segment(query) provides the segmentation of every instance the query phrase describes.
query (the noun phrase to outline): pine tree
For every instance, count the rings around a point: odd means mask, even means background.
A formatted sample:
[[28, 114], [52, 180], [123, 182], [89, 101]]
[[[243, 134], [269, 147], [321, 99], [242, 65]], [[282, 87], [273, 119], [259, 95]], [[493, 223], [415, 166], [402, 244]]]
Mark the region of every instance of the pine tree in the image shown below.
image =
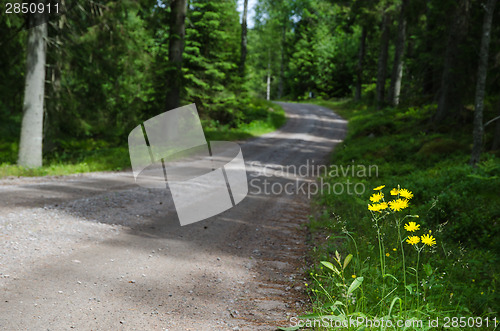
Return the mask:
[[211, 116], [223, 121], [230, 121], [232, 116], [232, 107], [236, 102], [235, 90], [238, 90], [236, 84], [239, 80], [238, 65], [240, 61], [240, 29], [239, 18], [235, 2], [229, 1], [218, 1], [192, 0], [189, 5], [188, 19], [190, 23], [186, 28], [185, 65], [183, 69], [186, 87], [186, 100], [196, 103], [200, 112], [212, 112]]

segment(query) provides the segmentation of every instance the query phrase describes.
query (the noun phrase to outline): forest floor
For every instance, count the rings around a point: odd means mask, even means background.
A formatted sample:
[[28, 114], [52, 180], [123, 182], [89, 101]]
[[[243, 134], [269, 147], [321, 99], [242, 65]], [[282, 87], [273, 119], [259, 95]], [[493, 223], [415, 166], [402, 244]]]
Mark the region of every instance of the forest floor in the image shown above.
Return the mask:
[[[304, 290], [304, 269], [307, 250], [305, 225], [312, 211], [306, 185], [315, 181], [313, 172], [297, 177], [279, 171], [286, 165], [296, 169], [301, 165], [326, 164], [331, 151], [345, 136], [346, 122], [326, 108], [313, 105], [282, 103], [289, 121], [279, 130], [241, 143], [250, 184], [248, 196], [234, 208], [204, 221], [181, 227], [169, 191], [138, 188], [129, 172], [93, 173], [65, 176], [1, 179], [0, 187], [0, 329], [11, 330], [19, 329], [135, 330], [272, 330], [279, 326], [290, 326], [289, 319], [307, 310], [307, 297]], [[276, 192], [287, 183], [292, 183], [293, 192]], [[279, 176], [268, 176], [272, 169], [278, 170]]]

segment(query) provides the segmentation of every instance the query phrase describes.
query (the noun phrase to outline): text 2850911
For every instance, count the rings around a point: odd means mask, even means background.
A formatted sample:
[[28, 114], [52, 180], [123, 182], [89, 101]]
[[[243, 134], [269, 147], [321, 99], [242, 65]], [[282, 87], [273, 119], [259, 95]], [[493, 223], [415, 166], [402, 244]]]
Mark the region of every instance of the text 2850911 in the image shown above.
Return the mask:
[[55, 2], [56, 3], [33, 3], [35, 2], [29, 3], [25, 2], [19, 3], [11, 3], [9, 2], [5, 4], [5, 13], [8, 14], [44, 14], [42, 13], [51, 14], [59, 14], [59, 3]]

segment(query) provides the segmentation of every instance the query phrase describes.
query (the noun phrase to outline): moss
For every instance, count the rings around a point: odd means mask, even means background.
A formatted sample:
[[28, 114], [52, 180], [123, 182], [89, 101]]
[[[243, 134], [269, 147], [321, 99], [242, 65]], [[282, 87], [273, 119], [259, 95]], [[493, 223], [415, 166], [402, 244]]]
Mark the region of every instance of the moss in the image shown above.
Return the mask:
[[421, 158], [434, 157], [432, 156], [439, 155], [440, 157], [445, 156], [452, 154], [466, 151], [466, 147], [460, 142], [456, 140], [448, 138], [439, 138], [426, 142], [416, 154]]

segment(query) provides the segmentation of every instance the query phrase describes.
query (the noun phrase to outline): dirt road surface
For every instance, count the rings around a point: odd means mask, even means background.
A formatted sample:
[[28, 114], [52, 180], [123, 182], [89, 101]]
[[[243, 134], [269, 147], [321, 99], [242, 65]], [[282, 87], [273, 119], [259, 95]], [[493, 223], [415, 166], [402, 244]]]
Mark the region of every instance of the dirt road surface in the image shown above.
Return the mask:
[[[306, 252], [306, 232], [304, 226], [310, 213], [307, 184], [314, 183], [314, 173], [303, 169], [325, 163], [334, 146], [345, 136], [346, 122], [329, 110], [315, 105], [283, 103], [289, 121], [278, 131], [241, 143], [250, 184], [248, 196], [234, 208], [204, 221], [181, 227], [169, 191], [142, 188], [137, 186], [129, 172], [109, 173], [93, 173], [69, 176], [34, 178], [8, 178], [0, 181], [0, 330], [274, 330], [278, 326], [290, 326], [289, 319], [307, 310], [307, 297], [304, 291], [304, 259]], [[302, 175], [294, 179], [292, 171], [302, 165]], [[287, 192], [279, 192], [288, 182]], [[282, 171], [288, 165], [289, 172]]]

